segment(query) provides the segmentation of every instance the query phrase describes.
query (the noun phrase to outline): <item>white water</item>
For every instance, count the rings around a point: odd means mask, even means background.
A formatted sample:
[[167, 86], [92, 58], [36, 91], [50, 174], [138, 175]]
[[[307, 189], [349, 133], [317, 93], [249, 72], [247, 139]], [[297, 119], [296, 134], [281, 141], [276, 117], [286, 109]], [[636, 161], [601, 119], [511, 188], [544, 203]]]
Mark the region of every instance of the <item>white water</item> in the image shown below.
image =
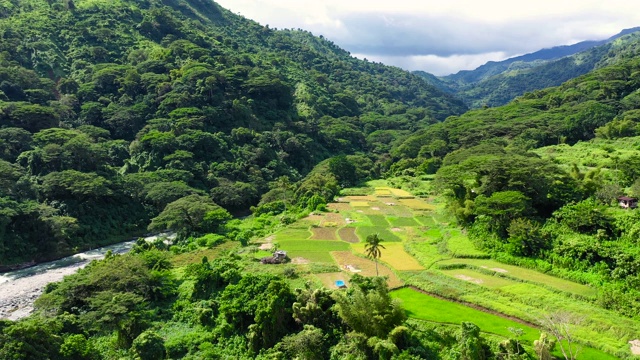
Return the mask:
[[[48, 283], [60, 281], [63, 277], [74, 273], [88, 264], [92, 260], [102, 259], [109, 250], [115, 254], [125, 253], [131, 250], [136, 241], [127, 241], [77, 254], [51, 262], [43, 263], [27, 268], [0, 274], [0, 319], [16, 320], [29, 315], [33, 310], [33, 303], [40, 295]], [[163, 234], [168, 239], [174, 239], [176, 234]], [[148, 241], [154, 241], [158, 236], [144, 238]]]

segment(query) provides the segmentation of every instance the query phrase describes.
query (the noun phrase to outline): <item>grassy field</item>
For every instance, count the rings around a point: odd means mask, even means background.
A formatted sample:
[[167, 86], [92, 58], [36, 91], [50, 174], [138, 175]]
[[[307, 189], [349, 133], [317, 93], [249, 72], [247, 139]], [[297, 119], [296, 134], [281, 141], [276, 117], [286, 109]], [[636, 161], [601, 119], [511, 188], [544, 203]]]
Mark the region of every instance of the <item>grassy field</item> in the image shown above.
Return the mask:
[[[482, 331], [506, 337], [513, 337], [513, 335], [508, 328], [521, 328], [524, 332], [520, 340], [524, 345], [532, 346], [534, 341], [540, 338], [540, 330], [531, 326], [482, 311], [457, 303], [439, 299], [419, 292], [409, 288], [404, 288], [391, 292], [392, 296], [401, 300], [409, 316], [423, 320], [455, 324], [459, 324], [464, 321], [470, 321], [477, 325]], [[611, 359], [617, 359], [617, 357], [612, 356], [596, 349], [584, 347], [577, 358], [586, 360]], [[558, 356], [561, 355], [558, 349], [553, 353]]]
[[339, 241], [311, 240], [287, 240], [285, 241], [280, 241], [279, 244], [280, 249], [287, 251], [290, 258], [301, 257], [313, 262], [321, 262], [332, 263], [333, 259], [330, 254], [331, 251], [342, 251], [349, 250], [349, 244], [345, 242]]
[[559, 290], [587, 297], [592, 297], [596, 295], [596, 290], [590, 287], [549, 275], [533, 270], [511, 265], [504, 264], [488, 259], [451, 259], [438, 262], [439, 265], [463, 264], [468, 265], [502, 274], [509, 277], [540, 284]]
[[452, 270], [442, 270], [442, 273], [455, 278], [471, 282], [473, 283], [491, 288], [499, 288], [510, 285], [517, 284], [517, 282], [513, 280], [507, 279], [503, 277], [494, 276], [481, 273], [474, 271], [470, 269], [456, 269]]
[[418, 222], [412, 217], [389, 217], [388, 220], [391, 224], [392, 226], [397, 227], [410, 227], [419, 226]]
[[399, 237], [391, 232], [388, 226], [362, 226], [357, 228], [356, 233], [363, 242], [366, 240], [367, 236], [374, 234], [378, 234], [384, 241], [402, 241]]
[[279, 241], [290, 240], [300, 240], [307, 239], [313, 234], [307, 229], [291, 228], [287, 228], [275, 234], [275, 239]]
[[462, 234], [454, 235], [447, 239], [447, 247], [449, 251], [453, 257], [475, 257], [486, 256], [488, 255], [484, 252], [476, 249], [475, 245], [471, 242], [467, 236]]
[[[382, 251], [383, 254], [380, 260], [395, 269], [401, 271], [405, 271], [424, 270], [425, 268], [414, 258], [405, 251], [403, 244], [398, 242], [390, 243], [383, 242], [382, 245], [386, 247]], [[365, 253], [365, 243], [351, 244], [351, 247], [357, 252], [364, 255]]]
[[389, 223], [384, 215], [366, 215], [372, 225], [375, 226], [389, 227]]

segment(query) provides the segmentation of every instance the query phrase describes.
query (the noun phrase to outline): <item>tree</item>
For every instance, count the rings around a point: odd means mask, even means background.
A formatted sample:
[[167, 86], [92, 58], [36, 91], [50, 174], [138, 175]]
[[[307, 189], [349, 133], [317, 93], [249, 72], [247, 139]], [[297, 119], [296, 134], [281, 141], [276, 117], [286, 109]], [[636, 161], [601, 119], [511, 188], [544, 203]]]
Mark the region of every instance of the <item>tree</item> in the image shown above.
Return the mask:
[[486, 359], [490, 356], [490, 352], [484, 340], [480, 335], [480, 328], [475, 324], [468, 322], [462, 322], [460, 330], [456, 337], [458, 341], [457, 347], [452, 350], [456, 353], [456, 358], [466, 360], [482, 360]]
[[350, 162], [346, 156], [341, 155], [333, 158], [329, 161], [329, 170], [336, 178], [341, 186], [344, 187], [353, 186], [357, 181], [356, 167]]
[[132, 343], [132, 349], [140, 360], [148, 360], [161, 359], [165, 357], [164, 339], [155, 332], [156, 331], [148, 330], [139, 335]]
[[162, 212], [157, 217], [153, 218], [151, 223], [148, 227], [149, 230], [162, 231], [168, 230], [177, 232], [179, 237], [184, 238], [194, 235], [217, 231], [222, 224], [232, 218], [229, 213], [207, 197], [195, 194], [178, 199], [168, 204]]
[[376, 276], [379, 276], [378, 269], [378, 260], [381, 256], [381, 249], [386, 249], [381, 243], [383, 240], [376, 234], [372, 234], [367, 236], [365, 246], [365, 252], [366, 256], [373, 259], [375, 263], [376, 269]]
[[475, 201], [475, 213], [478, 215], [485, 215], [489, 217], [492, 230], [501, 236], [504, 236], [507, 228], [513, 219], [524, 216], [530, 212], [529, 203], [530, 199], [518, 191], [498, 191], [487, 197], [483, 195], [478, 196]]
[[541, 320], [541, 324], [547, 331], [558, 339], [558, 344], [562, 353], [566, 360], [575, 360], [582, 347], [575, 343], [575, 339], [573, 335], [574, 326], [579, 324], [582, 320], [582, 318], [568, 312], [553, 312], [555, 313], [545, 314]]
[[381, 339], [386, 339], [388, 335], [394, 328], [403, 323], [406, 318], [405, 312], [397, 299], [392, 299], [389, 293], [385, 278], [378, 277], [370, 278], [373, 288], [364, 288], [359, 286], [358, 282], [352, 282], [352, 287], [345, 292], [334, 292], [333, 296], [335, 300], [339, 315], [345, 324], [355, 331], [366, 335], [369, 337], [377, 337]]
[[555, 340], [551, 339], [547, 333], [542, 332], [540, 335], [540, 339], [534, 341], [534, 348], [539, 360], [551, 360], [555, 358], [551, 354], [552, 349], [555, 345]]

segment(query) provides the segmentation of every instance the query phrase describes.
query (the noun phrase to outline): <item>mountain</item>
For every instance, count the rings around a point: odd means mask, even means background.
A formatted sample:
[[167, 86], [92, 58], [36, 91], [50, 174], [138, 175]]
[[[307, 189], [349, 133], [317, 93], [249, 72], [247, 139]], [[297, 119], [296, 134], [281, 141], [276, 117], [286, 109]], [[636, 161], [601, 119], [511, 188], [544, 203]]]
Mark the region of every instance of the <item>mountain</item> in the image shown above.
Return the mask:
[[564, 82], [610, 63], [605, 60], [617, 53], [634, 52], [625, 44], [633, 44], [639, 41], [638, 31], [639, 27], [624, 30], [608, 39], [599, 41], [586, 41], [567, 46], [560, 46], [547, 49], [497, 62], [489, 62], [472, 71], [461, 71], [455, 74], [435, 78], [423, 72], [415, 73], [442, 90], [456, 95], [472, 108], [503, 105], [526, 92], [559, 85]]
[[[296, 183], [324, 159], [388, 148], [391, 143], [422, 127], [467, 110], [462, 103], [411, 74], [396, 68], [356, 59], [330, 41], [301, 30], [275, 30], [234, 14], [210, 0], [118, 0], [30, 0], [0, 4], [0, 184], [0, 264], [5, 265], [49, 258], [146, 232], [148, 224], [170, 203], [192, 195], [205, 202], [200, 209], [215, 209], [209, 200], [234, 213], [245, 213], [283, 177]], [[188, 232], [196, 232], [211, 224], [193, 224]], [[376, 161], [376, 156], [361, 156], [369, 162]]]

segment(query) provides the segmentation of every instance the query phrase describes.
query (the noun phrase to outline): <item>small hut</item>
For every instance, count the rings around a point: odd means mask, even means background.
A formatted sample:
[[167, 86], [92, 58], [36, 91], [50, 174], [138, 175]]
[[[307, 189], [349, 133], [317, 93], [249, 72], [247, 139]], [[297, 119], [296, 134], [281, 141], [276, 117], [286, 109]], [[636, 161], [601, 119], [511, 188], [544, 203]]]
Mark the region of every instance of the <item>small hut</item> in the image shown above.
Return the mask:
[[621, 196], [617, 198], [619, 203], [620, 208], [629, 209], [637, 208], [638, 204], [638, 199], [633, 197]]
[[273, 256], [269, 257], [265, 257], [261, 259], [261, 263], [264, 264], [280, 264], [284, 263], [288, 260], [286, 251], [280, 250], [278, 250], [273, 253]]

